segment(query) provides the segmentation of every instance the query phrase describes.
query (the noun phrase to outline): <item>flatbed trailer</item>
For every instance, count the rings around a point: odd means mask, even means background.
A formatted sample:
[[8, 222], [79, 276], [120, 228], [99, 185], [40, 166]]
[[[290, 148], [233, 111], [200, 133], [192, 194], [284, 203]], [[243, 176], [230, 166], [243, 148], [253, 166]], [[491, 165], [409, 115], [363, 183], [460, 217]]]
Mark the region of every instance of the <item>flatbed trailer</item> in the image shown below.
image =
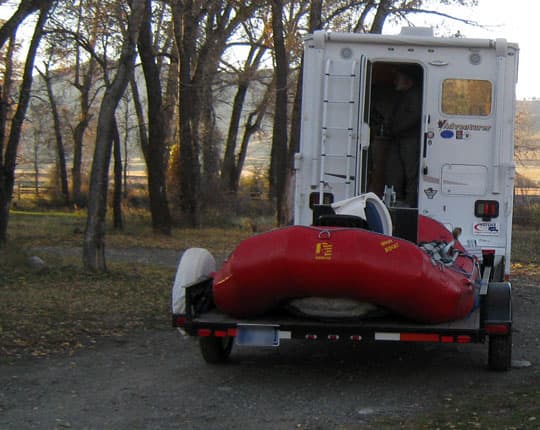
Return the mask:
[[[303, 339], [332, 342], [379, 342], [488, 343], [488, 368], [495, 370], [507, 370], [511, 367], [512, 319], [510, 272], [513, 196], [515, 165], [513, 160], [514, 142], [515, 86], [517, 79], [519, 46], [502, 39], [435, 38], [431, 30], [408, 28], [398, 35], [381, 35], [319, 31], [305, 37], [300, 148], [295, 156], [294, 225], [319, 225], [318, 207], [337, 205], [371, 192], [383, 201], [391, 219], [389, 231], [378, 231], [419, 245], [419, 218], [428, 217], [442, 224], [450, 231], [461, 231], [460, 242], [467, 253], [478, 259], [482, 281], [473, 310], [465, 319], [443, 324], [419, 324], [394, 315], [379, 318], [327, 320], [272, 313], [257, 318], [237, 319], [220, 312], [214, 304], [212, 289], [215, 261], [206, 250], [185, 253], [180, 262], [173, 292], [172, 325], [199, 339], [204, 360], [211, 363], [226, 361], [233, 346], [278, 346], [282, 340]], [[404, 73], [415, 91], [414, 127], [412, 148], [418, 158], [406, 161], [410, 167], [418, 162], [417, 175], [410, 175], [407, 187], [394, 171], [404, 168], [405, 161], [396, 156], [396, 145], [400, 138], [399, 127], [404, 121], [396, 117], [397, 82], [403, 79]]]
[[271, 313], [258, 318], [240, 319], [226, 315], [216, 308], [212, 299], [212, 278], [208, 277], [185, 287], [186, 296], [186, 314], [173, 314], [172, 325], [190, 336], [198, 337], [202, 356], [209, 363], [226, 362], [234, 344], [240, 347], [280, 347], [281, 341], [298, 340], [362, 343], [377, 342], [398, 342], [453, 343], [461, 344], [484, 343], [489, 339], [488, 352], [488, 367], [492, 370], [507, 370], [511, 367], [512, 329], [511, 286], [509, 282], [492, 282], [487, 284], [479, 294], [478, 304], [466, 319], [439, 324], [420, 324], [396, 315], [365, 319], [316, 319], [292, 315], [284, 312]]

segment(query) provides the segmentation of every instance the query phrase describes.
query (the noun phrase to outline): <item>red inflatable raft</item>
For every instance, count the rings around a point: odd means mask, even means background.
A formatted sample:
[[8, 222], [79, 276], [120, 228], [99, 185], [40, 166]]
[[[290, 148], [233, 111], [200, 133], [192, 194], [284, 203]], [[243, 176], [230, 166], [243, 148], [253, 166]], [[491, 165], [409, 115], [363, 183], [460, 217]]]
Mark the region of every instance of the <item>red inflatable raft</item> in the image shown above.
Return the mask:
[[[417, 321], [429, 323], [438, 323], [465, 318], [471, 311], [474, 303], [474, 285], [479, 275], [475, 260], [467, 255], [460, 255], [452, 262], [444, 264], [414, 243], [394, 237], [356, 228], [291, 226], [255, 236], [241, 242], [214, 277], [213, 292], [216, 306], [227, 314], [238, 317], [247, 317], [261, 315], [289, 299], [307, 297], [344, 297], [378, 305]], [[421, 241], [452, 241], [452, 235], [438, 222], [422, 217], [419, 227], [419, 237]], [[454, 249], [464, 250], [457, 240]]]

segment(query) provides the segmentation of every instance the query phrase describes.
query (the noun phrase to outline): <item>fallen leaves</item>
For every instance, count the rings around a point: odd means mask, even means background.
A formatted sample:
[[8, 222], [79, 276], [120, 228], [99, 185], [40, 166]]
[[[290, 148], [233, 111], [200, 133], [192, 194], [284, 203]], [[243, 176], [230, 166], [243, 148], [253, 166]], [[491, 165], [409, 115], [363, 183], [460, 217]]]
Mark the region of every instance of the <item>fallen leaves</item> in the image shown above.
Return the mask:
[[19, 272], [15, 268], [0, 286], [0, 325], [2, 332], [0, 339], [0, 357], [44, 357], [54, 353], [74, 354], [82, 348], [93, 345], [98, 337], [119, 337], [139, 326], [169, 325], [169, 310], [170, 292], [175, 270], [142, 266], [110, 264], [111, 273], [103, 274], [89, 273], [74, 266], [57, 267], [44, 275]]

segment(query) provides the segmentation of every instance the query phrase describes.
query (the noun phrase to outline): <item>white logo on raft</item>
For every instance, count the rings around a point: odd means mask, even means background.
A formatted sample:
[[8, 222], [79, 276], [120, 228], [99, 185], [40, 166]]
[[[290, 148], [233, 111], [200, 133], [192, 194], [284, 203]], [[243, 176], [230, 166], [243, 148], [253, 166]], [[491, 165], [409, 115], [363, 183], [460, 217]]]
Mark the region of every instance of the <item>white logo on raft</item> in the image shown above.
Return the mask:
[[491, 235], [496, 236], [500, 234], [500, 227], [499, 223], [487, 222], [482, 222], [480, 223], [474, 223], [473, 226], [473, 234], [478, 235]]

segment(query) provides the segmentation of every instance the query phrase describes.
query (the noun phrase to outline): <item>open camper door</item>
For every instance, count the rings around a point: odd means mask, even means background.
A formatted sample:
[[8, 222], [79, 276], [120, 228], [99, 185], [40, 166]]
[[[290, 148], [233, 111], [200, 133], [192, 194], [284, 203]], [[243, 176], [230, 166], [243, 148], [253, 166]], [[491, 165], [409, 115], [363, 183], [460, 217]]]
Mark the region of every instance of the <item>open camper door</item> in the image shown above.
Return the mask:
[[295, 208], [295, 224], [309, 225], [312, 220], [311, 207], [315, 204], [331, 203], [358, 195], [366, 190], [365, 181], [369, 136], [368, 114], [365, 110], [367, 62], [366, 57], [347, 46], [327, 41], [325, 32], [316, 32], [306, 43], [304, 62], [301, 147], [295, 161], [296, 177]]
[[462, 242], [485, 248], [495, 249], [497, 254], [504, 255], [510, 244], [514, 169], [512, 160], [513, 142], [514, 93], [517, 58], [517, 48], [500, 39], [495, 42], [483, 40], [470, 40], [456, 41], [460, 46], [434, 46], [432, 58], [425, 64], [426, 94], [425, 100], [424, 131], [421, 153], [419, 183], [419, 213], [436, 219], [443, 223], [451, 230], [455, 227], [462, 227]]

